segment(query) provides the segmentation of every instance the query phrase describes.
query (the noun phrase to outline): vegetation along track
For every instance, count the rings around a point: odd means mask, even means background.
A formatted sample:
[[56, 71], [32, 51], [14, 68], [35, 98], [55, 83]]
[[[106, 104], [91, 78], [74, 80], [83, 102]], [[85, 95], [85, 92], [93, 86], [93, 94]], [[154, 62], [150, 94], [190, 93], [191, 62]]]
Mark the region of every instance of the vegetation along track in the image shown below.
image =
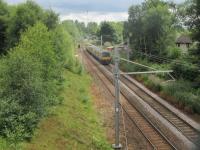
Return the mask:
[[[124, 94], [121, 97], [121, 104], [123, 109], [127, 115], [128, 115], [132, 122], [133, 123], [137, 126], [140, 131], [145, 138], [151, 145], [153, 149], [165, 149], [167, 150], [172, 149], [176, 149], [161, 133], [145, 116], [145, 115], [138, 111], [129, 101]], [[113, 95], [114, 95], [114, 88], [112, 84], [112, 80], [110, 80], [101, 70], [100, 72], [98, 68], [95, 72], [104, 83]], [[89, 59], [90, 63], [90, 65], [97, 66], [97, 69], [99, 65], [89, 54], [86, 54]], [[108, 86], [111, 85], [112, 85], [112, 87]], [[107, 83], [111, 82], [110, 83], [110, 84]]]
[[[162, 116], [166, 119], [174, 126], [185, 136], [192, 142], [197, 145], [200, 146], [200, 132], [196, 129], [194, 128], [188, 123], [179, 117], [174, 113], [167, 108], [152, 97], [139, 87], [131, 80], [125, 76], [121, 74], [120, 78], [121, 82], [123, 82], [127, 86], [147, 103]], [[110, 66], [105, 67], [110, 71], [112, 70], [113, 66], [110, 65]]]

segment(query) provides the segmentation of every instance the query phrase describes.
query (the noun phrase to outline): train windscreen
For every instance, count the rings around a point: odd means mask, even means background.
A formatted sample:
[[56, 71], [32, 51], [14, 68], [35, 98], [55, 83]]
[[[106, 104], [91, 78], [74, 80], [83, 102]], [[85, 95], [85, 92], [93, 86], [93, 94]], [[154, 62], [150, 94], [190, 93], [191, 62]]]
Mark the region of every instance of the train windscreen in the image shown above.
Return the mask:
[[107, 52], [103, 52], [102, 55], [102, 57], [110, 57], [110, 53]]

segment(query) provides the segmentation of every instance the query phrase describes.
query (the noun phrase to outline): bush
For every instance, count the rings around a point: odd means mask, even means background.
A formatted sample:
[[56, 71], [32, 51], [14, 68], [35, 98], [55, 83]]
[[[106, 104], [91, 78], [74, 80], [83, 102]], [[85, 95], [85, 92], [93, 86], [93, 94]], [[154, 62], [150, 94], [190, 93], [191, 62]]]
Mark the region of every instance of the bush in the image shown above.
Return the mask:
[[[48, 31], [47, 27], [41, 23], [37, 23], [32, 27], [28, 28], [27, 31], [22, 34], [19, 44], [9, 52], [7, 56], [2, 59], [0, 65], [0, 110], [0, 135], [7, 137], [12, 141], [19, 141], [25, 139], [29, 139], [33, 133], [33, 129], [37, 126], [38, 121], [47, 113], [47, 108], [52, 105], [59, 102], [57, 99], [59, 86], [61, 81], [59, 77], [61, 76], [62, 72], [62, 68], [66, 57], [60, 56], [65, 53], [62, 44], [68, 40], [63, 41], [60, 45], [55, 40], [52, 33]], [[57, 34], [61, 34], [59, 30]]]
[[192, 89], [192, 86], [190, 82], [188, 82], [180, 80], [180, 81], [175, 82], [171, 83], [169, 83], [163, 87], [164, 92], [171, 96], [175, 98], [174, 101], [176, 103], [181, 107], [188, 110], [189, 107], [189, 110], [195, 113], [199, 113], [200, 115], [200, 98], [196, 91]]
[[0, 115], [0, 134], [9, 138], [14, 141], [15, 140], [21, 140], [25, 138], [29, 138], [32, 134], [32, 130], [36, 125], [38, 119], [44, 115], [46, 109], [45, 104], [47, 101], [47, 97], [44, 95], [48, 95], [47, 91], [45, 90], [45, 86], [42, 77], [42, 71], [41, 64], [37, 61], [29, 56], [26, 55], [22, 49], [15, 48], [8, 56], [1, 65], [4, 65], [3, 70], [1, 70], [0, 82], [1, 88], [0, 86], [1, 91], [0, 96], [1, 96]]
[[174, 63], [173, 61], [171, 65], [173, 72], [174, 70], [173, 75], [177, 78], [181, 78], [192, 81], [196, 81], [195, 80], [199, 72], [198, 70], [199, 70], [197, 66], [188, 62], [184, 61], [177, 63], [175, 60]]
[[180, 57], [181, 56], [181, 52], [180, 48], [176, 47], [169, 47], [168, 50], [168, 58], [172, 59], [176, 59]]

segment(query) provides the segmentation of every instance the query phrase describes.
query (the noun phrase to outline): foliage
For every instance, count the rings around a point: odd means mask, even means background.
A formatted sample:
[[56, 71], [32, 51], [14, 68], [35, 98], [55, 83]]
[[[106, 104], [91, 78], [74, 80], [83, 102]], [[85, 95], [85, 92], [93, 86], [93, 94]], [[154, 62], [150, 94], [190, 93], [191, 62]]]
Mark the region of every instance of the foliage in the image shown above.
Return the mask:
[[170, 45], [174, 44], [174, 38], [172, 25], [173, 21], [173, 16], [171, 12], [169, 10], [169, 5], [159, 0], [157, 0], [149, 1], [151, 0], [147, 1], [141, 5], [134, 5], [129, 8], [129, 16], [128, 23], [125, 24], [126, 28], [124, 30], [125, 37], [130, 38], [130, 40], [132, 47], [136, 50], [142, 50], [146, 53], [163, 56], [167, 54], [167, 47]]
[[99, 30], [98, 24], [95, 22], [89, 22], [87, 26], [87, 33], [91, 35], [96, 35], [98, 30]]
[[[41, 119], [48, 114], [49, 108], [65, 101], [60, 95], [60, 89], [62, 89], [64, 80], [63, 73], [66, 66], [73, 72], [79, 74], [83, 74], [83, 70], [81, 64], [74, 59], [74, 50], [76, 42], [79, 39], [80, 35], [84, 35], [87, 31], [84, 23], [67, 21], [63, 22], [62, 24], [58, 24], [58, 15], [51, 10], [44, 10], [33, 1], [28, 1], [15, 6], [8, 6], [0, 0], [0, 42], [2, 42], [0, 48], [0, 53], [5, 52], [6, 55], [1, 57], [0, 62], [0, 146], [13, 149], [18, 149], [17, 143], [25, 139], [30, 140], [36, 127]], [[102, 149], [102, 144], [106, 145], [105, 139], [99, 134], [100, 131], [95, 130], [95, 139], [93, 139], [93, 134], [88, 137], [92, 147]], [[84, 105], [88, 104], [90, 99], [85, 92], [80, 101]], [[86, 108], [90, 108], [89, 104]], [[105, 149], [109, 148], [105, 145]], [[68, 114], [70, 117], [71, 113]]]
[[118, 43], [122, 43], [123, 39], [123, 22], [110, 22], [111, 25], [114, 29], [116, 33], [116, 38], [117, 38], [115, 42]]
[[44, 23], [48, 28], [48, 29], [52, 29], [55, 28], [58, 23], [58, 15], [53, 12], [54, 11], [49, 10], [45, 11], [37, 4], [33, 1], [29, 0], [25, 3], [23, 3], [18, 5], [12, 9], [9, 10], [11, 11], [10, 14], [11, 14], [8, 19], [9, 20], [8, 24], [7, 33], [7, 49], [11, 48], [16, 45], [19, 39], [22, 32], [26, 31], [27, 28], [34, 25], [35, 24], [39, 21]]
[[192, 81], [195, 81], [196, 78], [198, 73], [198, 68], [197, 66], [186, 61], [177, 62], [175, 61], [173, 62], [172, 63], [172, 69], [174, 70], [173, 75], [177, 78], [181, 78]]
[[184, 3], [186, 4], [184, 8], [185, 8], [184, 10], [185, 14], [185, 18], [187, 18], [184, 22], [189, 28], [192, 33], [193, 40], [196, 41], [196, 48], [192, 48], [190, 55], [195, 61], [193, 63], [197, 65], [200, 69], [200, 1], [198, 0], [189, 0]]
[[[81, 76], [65, 70], [65, 76], [64, 88], [62, 91], [62, 96], [64, 97], [62, 105], [58, 105], [50, 109], [51, 115], [43, 119], [39, 125], [38, 129], [31, 142], [25, 142], [22, 149], [29, 150], [33, 148], [33, 147], [38, 150], [42, 150], [45, 145], [49, 150], [72, 149], [77, 149], [86, 150], [90, 149], [99, 150], [111, 150], [111, 147], [106, 141], [105, 135], [103, 134], [104, 128], [102, 128], [100, 120], [93, 107], [92, 100], [92, 96], [89, 90], [90, 90], [91, 80], [89, 76], [85, 74], [81, 75]], [[73, 111], [77, 109], [79, 111]]]
[[81, 33], [81, 35], [85, 35], [86, 32], [87, 34], [87, 29], [85, 23], [84, 22], [80, 22], [77, 20], [74, 22], [76, 26]]
[[[54, 51], [57, 56], [56, 58], [57, 62], [57, 69], [58, 67], [60, 71], [63, 71], [65, 65], [72, 66], [73, 68], [74, 58], [74, 51], [73, 53], [74, 47], [74, 42], [72, 37], [67, 31], [65, 26], [60, 25], [58, 26], [57, 26], [55, 30], [52, 31], [52, 39], [53, 43]], [[58, 73], [57, 75], [59, 75]]]
[[5, 51], [6, 43], [7, 35], [6, 31], [8, 26], [8, 19], [7, 19], [9, 15], [8, 6], [1, 0], [0, 1], [0, 44], [1, 42], [0, 47], [0, 54], [1, 54]]
[[102, 22], [100, 26], [100, 29], [98, 33], [99, 37], [102, 36], [103, 43], [108, 42], [112, 42], [110, 43], [115, 42], [117, 41], [117, 37], [116, 32], [113, 27], [109, 22]]
[[65, 30], [68, 31], [69, 34], [76, 39], [78, 39], [80, 37], [81, 33], [81, 32], [77, 26], [76, 25], [74, 21], [70, 20], [66, 20], [62, 22], [62, 24]]
[[54, 31], [50, 32], [46, 26], [41, 23], [36, 23], [33, 27], [29, 27], [21, 36], [19, 44], [8, 53], [1, 62], [0, 81], [0, 102], [0, 134], [10, 139], [10, 141], [20, 141], [25, 138], [29, 138], [32, 136], [33, 130], [37, 125], [38, 121], [47, 113], [47, 108], [57, 102], [59, 83], [60, 83], [64, 65], [67, 59], [72, 59], [72, 50], [71, 40], [69, 34], [60, 27], [56, 28]]
[[58, 13], [57, 15], [54, 11], [50, 10], [46, 10], [43, 15], [43, 20], [42, 20], [44, 24], [49, 28], [47, 29], [55, 29], [57, 27], [58, 23]]
[[166, 49], [168, 49], [168, 58], [173, 59], [177, 59], [181, 57], [181, 49], [177, 47], [173, 46], [170, 46]]
[[170, 84], [168, 84], [163, 88], [165, 92], [171, 96], [175, 97], [174, 102], [179, 104], [179, 107], [183, 107], [186, 111], [194, 111], [192, 112], [200, 114], [200, 101], [199, 97], [193, 89], [192, 91], [192, 87], [191, 83], [181, 80], [180, 81], [174, 82]]
[[40, 67], [41, 68], [40, 64], [36, 62], [30, 57], [26, 56], [21, 49], [16, 48], [13, 52], [9, 54], [8, 59], [4, 60], [3, 67], [4, 68], [1, 72], [1, 85], [5, 85], [1, 87], [1, 103], [0, 108], [1, 106], [0, 112], [1, 116], [0, 117], [1, 135], [11, 138], [11, 140], [21, 140], [24, 138], [29, 138], [31, 133], [32, 133], [32, 129], [39, 118], [44, 112], [43, 108], [44, 102], [44, 93], [46, 96], [42, 82], [41, 73]]

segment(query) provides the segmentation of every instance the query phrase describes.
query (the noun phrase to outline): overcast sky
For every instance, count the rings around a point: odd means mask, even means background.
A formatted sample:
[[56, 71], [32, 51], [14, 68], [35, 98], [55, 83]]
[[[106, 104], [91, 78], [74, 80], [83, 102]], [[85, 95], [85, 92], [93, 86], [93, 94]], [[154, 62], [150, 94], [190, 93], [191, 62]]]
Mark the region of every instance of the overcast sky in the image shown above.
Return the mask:
[[[113, 21], [122, 21], [127, 20], [128, 16], [127, 12], [130, 5], [135, 4], [139, 4], [143, 2], [145, 0], [34, 0], [44, 8], [51, 8], [61, 15], [60, 16], [61, 20], [67, 19], [71, 19], [76, 20], [87, 22], [90, 21], [94, 21], [98, 22], [106, 20]], [[18, 3], [26, 1], [27, 0], [4, 0], [6, 1], [10, 4], [18, 4]], [[183, 2], [185, 0], [171, 0], [177, 3]]]

